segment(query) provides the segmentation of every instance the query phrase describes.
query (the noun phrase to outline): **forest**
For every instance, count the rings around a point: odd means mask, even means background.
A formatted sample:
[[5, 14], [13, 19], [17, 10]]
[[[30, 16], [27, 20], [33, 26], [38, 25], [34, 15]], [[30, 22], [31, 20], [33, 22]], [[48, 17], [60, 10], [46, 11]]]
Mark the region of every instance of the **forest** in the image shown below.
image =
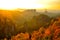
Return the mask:
[[50, 13], [46, 11], [42, 12], [35, 12], [37, 11], [32, 9], [30, 10], [24, 10], [23, 12], [15, 10], [14, 11], [8, 10], [0, 10], [0, 40], [60, 40], [60, 13]]

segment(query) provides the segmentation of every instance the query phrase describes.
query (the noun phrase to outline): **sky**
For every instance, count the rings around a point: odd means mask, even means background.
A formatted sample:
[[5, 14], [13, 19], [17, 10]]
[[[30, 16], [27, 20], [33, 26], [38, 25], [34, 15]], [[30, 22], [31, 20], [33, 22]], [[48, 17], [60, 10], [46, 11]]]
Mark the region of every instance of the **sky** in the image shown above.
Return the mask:
[[60, 0], [0, 0], [0, 9], [14, 9], [18, 8], [25, 9], [49, 9], [60, 10]]

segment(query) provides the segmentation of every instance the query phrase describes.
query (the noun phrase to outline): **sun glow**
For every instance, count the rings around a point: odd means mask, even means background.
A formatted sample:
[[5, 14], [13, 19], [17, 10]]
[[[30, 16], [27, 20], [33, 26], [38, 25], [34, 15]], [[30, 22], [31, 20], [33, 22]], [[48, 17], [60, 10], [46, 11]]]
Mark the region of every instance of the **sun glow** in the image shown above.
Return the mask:
[[[57, 0], [54, 1], [54, 0], [53, 1], [52, 0], [0, 0], [0, 9], [7, 9], [7, 10], [16, 9], [16, 8], [21, 8], [21, 9], [39, 9], [40, 8], [40, 9], [49, 8], [51, 6], [51, 3], [54, 3], [55, 2], [56, 4]], [[54, 4], [52, 5], [53, 6]], [[56, 2], [55, 1], [56, 1]]]
[[36, 3], [39, 1], [35, 0], [0, 0], [0, 9], [12, 9], [19, 8], [26, 9], [30, 9], [41, 8], [45, 8], [45, 5], [44, 4], [40, 4]]

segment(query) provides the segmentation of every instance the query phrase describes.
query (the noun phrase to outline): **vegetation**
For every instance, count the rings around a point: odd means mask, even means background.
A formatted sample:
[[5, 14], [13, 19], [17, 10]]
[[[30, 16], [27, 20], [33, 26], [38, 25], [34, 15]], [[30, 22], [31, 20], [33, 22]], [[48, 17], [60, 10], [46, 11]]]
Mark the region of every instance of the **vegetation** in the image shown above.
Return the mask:
[[[29, 10], [23, 11], [23, 12], [20, 12], [20, 11], [9, 11], [7, 12], [5, 10], [4, 11], [0, 11], [0, 40], [60, 40], [60, 16], [59, 15], [58, 16], [52, 17], [51, 16], [45, 15], [46, 13], [45, 14], [38, 14], [38, 15], [36, 15], [37, 13], [35, 10], [34, 11], [33, 10], [32, 11], [31, 10], [29, 11]], [[33, 15], [33, 16], [26, 16], [26, 15], [29, 15], [29, 14], [21, 15], [27, 12], [27, 13], [31, 13], [31, 15]], [[15, 13], [15, 15], [13, 15]], [[26, 17], [28, 17], [27, 19]], [[6, 13], [4, 14], [4, 13]], [[36, 13], [34, 14], [34, 13]], [[28, 12], [27, 11], [28, 11]], [[8, 13], [9, 13], [9, 14]], [[25, 16], [26, 16], [26, 17]], [[26, 18], [26, 19], [25, 18]], [[27, 20], [28, 19], [28, 20]]]
[[7, 39], [11, 39], [11, 36], [15, 35], [16, 25], [11, 18], [9, 18], [5, 16], [2, 16], [4, 15], [0, 13], [0, 40], [5, 38], [6, 36]]

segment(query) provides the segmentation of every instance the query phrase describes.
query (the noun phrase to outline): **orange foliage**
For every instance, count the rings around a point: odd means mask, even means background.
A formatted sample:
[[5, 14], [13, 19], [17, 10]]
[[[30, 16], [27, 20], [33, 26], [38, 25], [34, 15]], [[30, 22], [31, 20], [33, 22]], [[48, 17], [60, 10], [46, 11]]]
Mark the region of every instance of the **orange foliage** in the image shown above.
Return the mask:
[[[30, 36], [29, 33], [22, 33], [18, 34], [14, 37], [15, 39], [13, 40], [18, 39], [19, 39], [19, 36], [25, 39], [22, 40], [37, 40], [37, 38], [43, 38], [51, 35], [52, 33], [53, 35], [52, 40], [60, 40], [60, 37], [57, 36], [60, 34], [60, 26], [55, 24], [60, 23], [60, 20], [57, 21], [56, 20], [53, 24], [46, 28], [42, 27], [37, 31], [33, 31], [31, 34], [31, 39], [28, 37]], [[60, 19], [60, 18], [59, 17], [59, 19]], [[43, 32], [43, 33], [42, 34], [42, 32]], [[45, 40], [46, 40], [46, 39], [45, 38]], [[51, 40], [51, 39], [50, 38], [50, 40]]]
[[11, 39], [14, 40], [19, 40], [23, 39], [24, 40], [28, 40], [29, 38], [29, 34], [27, 33], [21, 33], [19, 34], [18, 34]]
[[45, 35], [48, 36], [52, 33], [51, 32], [49, 28], [48, 27], [45, 31]]
[[37, 40], [35, 39], [39, 36], [39, 32], [38, 31], [34, 31], [32, 34], [31, 40]]
[[57, 39], [60, 35], [60, 29], [56, 29], [58, 30], [55, 30], [54, 34], [54, 38], [52, 39]]

